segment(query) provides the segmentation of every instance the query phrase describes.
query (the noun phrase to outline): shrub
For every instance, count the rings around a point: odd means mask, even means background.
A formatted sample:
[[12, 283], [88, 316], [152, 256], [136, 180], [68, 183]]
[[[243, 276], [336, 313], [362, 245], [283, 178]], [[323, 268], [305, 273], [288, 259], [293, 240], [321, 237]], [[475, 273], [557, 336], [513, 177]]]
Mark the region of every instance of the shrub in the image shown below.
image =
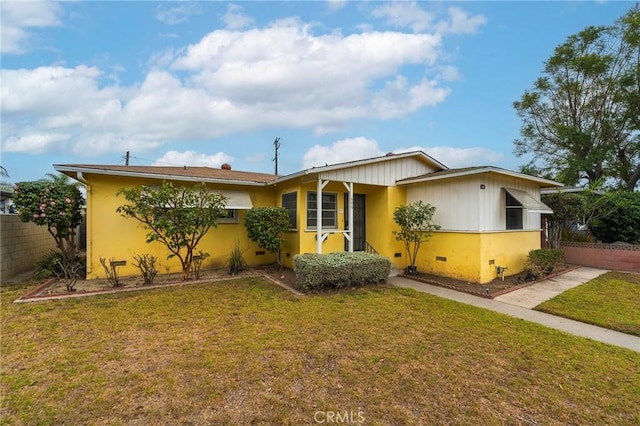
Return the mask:
[[112, 287], [121, 287], [123, 284], [119, 279], [117, 272], [117, 265], [113, 264], [114, 260], [112, 257], [109, 261], [109, 267], [105, 258], [100, 257], [99, 260], [104, 269], [108, 280]]
[[376, 283], [386, 280], [390, 271], [390, 261], [385, 257], [379, 255], [364, 253], [335, 252], [327, 254], [301, 254], [294, 256], [294, 260], [296, 276], [296, 286], [300, 289], [307, 292], [363, 285], [369, 283]]
[[282, 268], [281, 253], [281, 248], [284, 242], [283, 234], [291, 228], [290, 220], [288, 211], [281, 207], [256, 207], [247, 211], [245, 217], [245, 225], [249, 237], [252, 241], [257, 242], [259, 246], [276, 255], [277, 264]]
[[134, 264], [140, 271], [145, 285], [149, 284], [153, 284], [155, 277], [158, 272], [155, 265], [157, 260], [157, 257], [147, 254], [139, 255], [133, 255], [135, 261]]
[[237, 273], [243, 270], [247, 267], [247, 263], [244, 257], [246, 250], [241, 248], [239, 241], [236, 240], [235, 245], [226, 262], [226, 264], [229, 268], [230, 275], [237, 275]]
[[195, 279], [200, 279], [201, 274], [201, 270], [204, 259], [208, 258], [211, 254], [200, 251], [199, 251], [197, 255], [193, 256], [193, 258], [191, 266], [191, 270]]
[[555, 267], [564, 261], [564, 255], [561, 250], [551, 249], [537, 249], [529, 252], [527, 260], [527, 268], [534, 277], [539, 277], [547, 275], [553, 271]]
[[[61, 265], [64, 265], [64, 255], [58, 250], [51, 250], [50, 253], [36, 264], [36, 268], [34, 274], [34, 278], [41, 280], [48, 279], [46, 278], [60, 277], [64, 275], [64, 271]], [[76, 255], [70, 265], [78, 265], [73, 267], [76, 272], [77, 278], [84, 278], [86, 274], [85, 267], [85, 260], [83, 257]]]
[[589, 230], [596, 239], [607, 243], [611, 243], [620, 241], [632, 244], [640, 243], [640, 192], [612, 192], [602, 196], [602, 202], [599, 206], [601, 213], [597, 219], [592, 220], [589, 224]]

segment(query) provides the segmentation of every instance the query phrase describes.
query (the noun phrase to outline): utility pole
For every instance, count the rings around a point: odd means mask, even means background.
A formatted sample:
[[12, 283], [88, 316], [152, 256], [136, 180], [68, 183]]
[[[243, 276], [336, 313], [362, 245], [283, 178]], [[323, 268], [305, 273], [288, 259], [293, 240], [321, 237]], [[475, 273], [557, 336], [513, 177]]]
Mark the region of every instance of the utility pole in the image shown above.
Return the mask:
[[279, 154], [278, 151], [280, 147], [280, 138], [278, 137], [277, 136], [273, 143], [274, 147], [275, 155], [273, 161], [274, 159], [275, 165], [275, 175], [278, 175], [278, 158]]
[[127, 151], [125, 157], [125, 165], [129, 166], [130, 155], [130, 151]]

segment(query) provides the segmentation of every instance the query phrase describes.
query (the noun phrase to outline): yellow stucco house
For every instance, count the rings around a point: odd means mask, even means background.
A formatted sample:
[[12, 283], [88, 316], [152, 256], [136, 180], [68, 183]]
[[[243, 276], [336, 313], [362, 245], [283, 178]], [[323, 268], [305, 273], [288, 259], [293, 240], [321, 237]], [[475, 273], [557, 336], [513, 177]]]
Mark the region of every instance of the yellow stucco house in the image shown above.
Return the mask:
[[211, 254], [203, 268], [221, 266], [237, 240], [246, 251], [245, 256], [250, 266], [275, 262], [275, 257], [249, 240], [243, 222], [245, 211], [253, 207], [278, 206], [288, 209], [291, 221], [291, 231], [287, 233], [282, 257], [284, 265], [292, 268], [294, 254], [311, 252], [326, 253], [337, 251], [373, 251], [388, 257], [398, 270], [407, 267], [407, 257], [401, 242], [396, 241], [392, 233], [397, 227], [393, 219], [393, 211], [399, 205], [421, 200], [436, 207], [434, 222], [442, 227], [421, 248], [416, 264], [419, 271], [461, 279], [482, 284], [494, 280], [497, 266], [507, 267], [506, 276], [523, 271], [528, 251], [540, 248], [540, 214], [551, 210], [540, 201], [540, 187], [563, 186], [556, 182], [494, 167], [451, 169], [421, 151], [416, 151], [312, 168], [284, 176], [232, 170], [227, 164], [219, 168], [104, 165], [54, 165], [55, 169], [87, 185], [87, 274], [89, 278], [105, 277], [99, 258], [127, 260], [127, 265], [119, 269], [123, 275], [136, 275], [139, 271], [132, 264], [133, 256], [148, 253], [158, 257], [159, 273], [180, 272], [180, 264], [176, 259], [166, 260], [168, 253], [161, 243], [145, 243], [145, 232], [134, 219], [121, 217], [115, 210], [126, 201], [115, 194], [123, 187], [158, 184], [165, 180], [180, 184], [206, 183], [211, 190], [222, 191], [228, 198], [228, 216], [202, 240], [198, 249]]

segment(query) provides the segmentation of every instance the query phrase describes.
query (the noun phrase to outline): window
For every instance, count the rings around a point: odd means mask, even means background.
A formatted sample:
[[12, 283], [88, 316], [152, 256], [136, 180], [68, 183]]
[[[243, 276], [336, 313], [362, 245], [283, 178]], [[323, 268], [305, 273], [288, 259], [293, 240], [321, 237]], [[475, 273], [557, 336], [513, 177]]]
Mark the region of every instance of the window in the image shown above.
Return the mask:
[[297, 192], [287, 193], [282, 195], [282, 207], [286, 209], [289, 215], [290, 225], [290, 229], [297, 229]]
[[[337, 193], [322, 193], [322, 228], [337, 229]], [[307, 228], [317, 228], [317, 193], [309, 191], [307, 194]]]
[[523, 207], [521, 203], [512, 196], [509, 192], [505, 192], [506, 200], [506, 230], [519, 229], [523, 229]]
[[239, 221], [239, 213], [237, 209], [227, 209], [226, 211], [225, 209], [226, 215], [222, 216], [218, 219], [218, 223], [238, 223]]

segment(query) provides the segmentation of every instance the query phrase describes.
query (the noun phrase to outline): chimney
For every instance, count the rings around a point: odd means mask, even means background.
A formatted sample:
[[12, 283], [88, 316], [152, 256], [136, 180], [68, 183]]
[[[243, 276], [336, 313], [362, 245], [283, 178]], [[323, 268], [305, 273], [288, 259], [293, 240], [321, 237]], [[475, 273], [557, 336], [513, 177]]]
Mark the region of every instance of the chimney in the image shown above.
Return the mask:
[[224, 163], [223, 165], [222, 163], [221, 169], [226, 170], [230, 170], [232, 169], [230, 164], [226, 163]]

